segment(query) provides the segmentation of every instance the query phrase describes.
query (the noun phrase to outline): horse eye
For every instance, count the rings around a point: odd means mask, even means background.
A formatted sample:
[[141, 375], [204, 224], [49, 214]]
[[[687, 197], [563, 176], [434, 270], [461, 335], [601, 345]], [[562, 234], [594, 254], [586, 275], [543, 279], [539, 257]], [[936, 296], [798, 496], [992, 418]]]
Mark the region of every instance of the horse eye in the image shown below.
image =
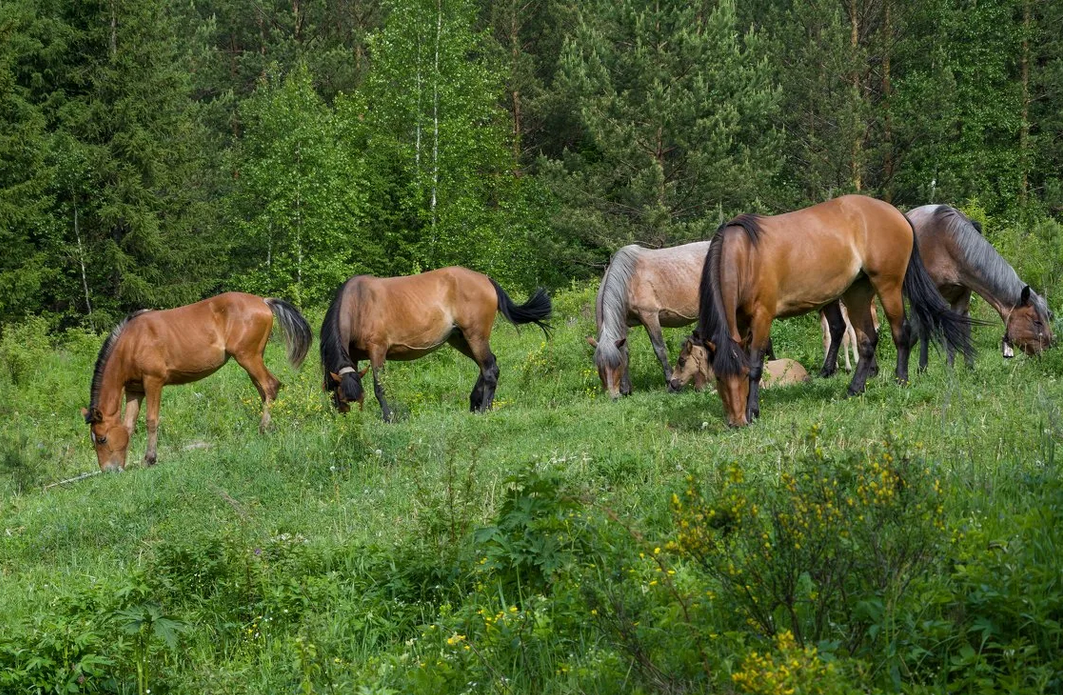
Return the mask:
[[106, 443], [107, 441], [106, 435], [105, 437], [101, 437], [96, 439], [96, 443], [101, 445]]

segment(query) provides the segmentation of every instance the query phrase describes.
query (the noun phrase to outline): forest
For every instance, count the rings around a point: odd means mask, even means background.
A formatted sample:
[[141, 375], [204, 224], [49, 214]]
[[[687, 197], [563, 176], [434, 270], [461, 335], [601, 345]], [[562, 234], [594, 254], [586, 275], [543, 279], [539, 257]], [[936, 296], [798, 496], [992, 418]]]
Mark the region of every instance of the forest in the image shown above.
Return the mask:
[[467, 265], [511, 285], [560, 287], [600, 275], [615, 248], [630, 242], [659, 247], [708, 237], [722, 221], [741, 212], [780, 213], [851, 192], [867, 193], [904, 209], [931, 202], [955, 205], [1025, 236], [1038, 222], [1062, 216], [1062, 2], [838, 0], [723, 2], [496, 0], [295, 0], [249, 3], [224, 0], [7, 0], [0, 9], [0, 228], [6, 252], [0, 260], [0, 321], [42, 316], [55, 328], [78, 326], [102, 330], [133, 309], [175, 307], [231, 288], [287, 298], [299, 305], [324, 303], [340, 280], [354, 274], [402, 275], [452, 264]]
[[[1058, 0], [255, 0], [0, 0], [0, 634], [0, 693], [1063, 693], [1062, 3]], [[815, 378], [761, 390], [756, 422], [733, 428], [715, 388], [666, 390], [661, 362], [640, 326], [625, 335], [631, 395], [612, 400], [596, 363], [597, 293], [611, 256], [627, 243], [659, 248], [708, 239], [733, 215], [784, 213], [857, 191], [908, 212], [932, 202], [959, 208], [978, 243], [1046, 306], [1035, 349], [1005, 356], [1011, 322], [1036, 309], [972, 297], [974, 355], [951, 365], [935, 340], [923, 371], [915, 349], [902, 384], [892, 332], [882, 328], [865, 391], [848, 396], [851, 367], [814, 377], [825, 356], [815, 313], [773, 321], [772, 347]], [[318, 365], [329, 303], [346, 277], [410, 275], [454, 264], [488, 275], [526, 311], [522, 328], [488, 312], [494, 396], [468, 341], [365, 375], [365, 402], [341, 402], [340, 382], [365, 368]], [[131, 311], [179, 307], [229, 290], [268, 296], [274, 322], [263, 363], [282, 385], [266, 416], [261, 385], [237, 355], [204, 380], [167, 389], [129, 433], [116, 418], [126, 471], [101, 472], [117, 441], [102, 438], [91, 411], [114, 344], [162, 312], [120, 324]], [[297, 309], [306, 319], [307, 361], [285, 361]], [[665, 354], [675, 360], [692, 326], [665, 328]], [[551, 296], [550, 332], [536, 327]], [[113, 403], [132, 386], [112, 379]]]

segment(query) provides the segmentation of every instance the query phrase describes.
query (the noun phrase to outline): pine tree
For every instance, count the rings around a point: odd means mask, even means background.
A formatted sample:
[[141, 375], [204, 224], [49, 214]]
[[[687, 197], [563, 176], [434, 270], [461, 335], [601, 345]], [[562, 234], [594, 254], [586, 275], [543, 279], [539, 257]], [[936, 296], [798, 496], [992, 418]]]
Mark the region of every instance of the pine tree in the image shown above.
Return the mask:
[[583, 134], [580, 142], [558, 159], [543, 166], [564, 205], [556, 223], [601, 258], [620, 245], [633, 241], [655, 246], [706, 238], [726, 213], [762, 210], [780, 165], [777, 155], [781, 140], [771, 125], [779, 93], [770, 81], [770, 70], [756, 35], [738, 33], [735, 6], [730, 0], [718, 3], [666, 3], [653, 0], [598, 1], [580, 6], [574, 32], [564, 45], [560, 82], [580, 118]]

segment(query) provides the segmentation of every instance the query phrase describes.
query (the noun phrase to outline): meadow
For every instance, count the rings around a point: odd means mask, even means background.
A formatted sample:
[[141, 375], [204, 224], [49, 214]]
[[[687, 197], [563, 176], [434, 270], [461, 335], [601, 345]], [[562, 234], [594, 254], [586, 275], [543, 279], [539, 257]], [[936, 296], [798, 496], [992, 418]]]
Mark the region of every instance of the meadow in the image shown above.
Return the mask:
[[[882, 369], [861, 397], [845, 399], [848, 374], [763, 392], [762, 417], [748, 429], [728, 429], [715, 392], [668, 394], [645, 334], [632, 331], [634, 396], [613, 402], [603, 396], [584, 336], [594, 333], [592, 285], [555, 293], [552, 337], [498, 320], [492, 341], [501, 372], [494, 410], [481, 416], [466, 411], [476, 366], [448, 348], [416, 362], [388, 364], [386, 387], [400, 422], [384, 424], [371, 394], [364, 410], [337, 416], [322, 391], [316, 344], [301, 371], [290, 370], [278, 340], [268, 345], [267, 364], [286, 385], [273, 411], [273, 431], [258, 434], [259, 399], [246, 375], [233, 362], [205, 381], [163, 391], [158, 466], [145, 468], [143, 419], [133, 440], [127, 472], [42, 488], [97, 467], [81, 415], [101, 336], [77, 330], [51, 337], [37, 320], [5, 328], [0, 355], [0, 692], [788, 692], [1062, 692], [1062, 343], [1040, 357], [1000, 358], [1001, 323], [988, 307], [976, 299], [976, 369], [949, 369], [936, 351], [924, 375], [911, 360], [911, 385], [893, 384], [894, 347], [884, 333], [877, 352]], [[814, 370], [822, 351], [816, 316], [774, 323], [774, 349]], [[667, 332], [672, 358], [685, 332]], [[317, 333], [322, 311], [307, 314]]]

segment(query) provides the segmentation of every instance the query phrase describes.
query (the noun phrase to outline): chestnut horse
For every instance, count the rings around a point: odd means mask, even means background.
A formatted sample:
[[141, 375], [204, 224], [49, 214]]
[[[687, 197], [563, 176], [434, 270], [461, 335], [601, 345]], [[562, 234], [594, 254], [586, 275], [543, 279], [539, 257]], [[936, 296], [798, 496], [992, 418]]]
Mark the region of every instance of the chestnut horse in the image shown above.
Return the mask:
[[[913, 226], [921, 255], [930, 276], [941, 294], [956, 312], [965, 316], [969, 313], [971, 292], [976, 292], [994, 308], [1004, 322], [1005, 333], [1001, 341], [1003, 357], [1013, 357], [1013, 346], [1031, 355], [1040, 353], [1051, 345], [1053, 338], [1051, 317], [1046, 301], [1021, 280], [1016, 272], [982, 235], [980, 226], [956, 209], [946, 205], [928, 205], [914, 209], [906, 214]], [[928, 337], [922, 334], [918, 369], [925, 370], [928, 358]], [[949, 344], [946, 355], [949, 366], [954, 364], [954, 351]], [[967, 356], [966, 365], [973, 367], [973, 356]]]
[[[186, 306], [160, 311], [141, 310], [130, 315], [113, 330], [99, 352], [92, 380], [89, 408], [81, 411], [90, 429], [100, 468], [105, 471], [124, 470], [129, 443], [142, 402], [147, 401], [146, 420], [148, 439], [145, 462], [154, 465], [157, 457], [157, 430], [162, 388], [166, 385], [194, 382], [212, 374], [233, 357], [248, 374], [263, 400], [260, 432], [270, 424], [270, 407], [282, 385], [266, 368], [262, 358], [276, 316], [283, 331], [288, 350], [288, 360], [297, 369], [306, 355], [312, 339], [310, 327], [296, 308], [283, 300], [235, 292], [229, 292]], [[125, 391], [125, 420], [121, 418], [121, 397]]]
[[[896, 380], [907, 383], [911, 328], [905, 320], [904, 295], [908, 298], [922, 330], [941, 336], [968, 355], [972, 350], [965, 327], [969, 320], [952, 312], [925, 271], [909, 220], [889, 204], [860, 195], [848, 195], [795, 212], [766, 217], [743, 215], [721, 226], [712, 240], [701, 276], [698, 336], [710, 350], [717, 388], [731, 426], [746, 425], [759, 414], [758, 389], [773, 318], [794, 316], [825, 307], [840, 297], [849, 311], [859, 342], [859, 362], [848, 390], [849, 396], [862, 393], [871, 370], [877, 339], [868, 309], [875, 294], [881, 301], [897, 350]], [[835, 339], [826, 361], [835, 364], [840, 340]], [[843, 326], [831, 327], [836, 338], [843, 334]]]
[[349, 411], [349, 402], [363, 403], [364, 394], [358, 364], [359, 360], [369, 360], [373, 375], [375, 393], [386, 421], [393, 419], [379, 377], [386, 360], [413, 360], [436, 350], [446, 342], [477, 363], [480, 373], [470, 397], [470, 411], [485, 411], [491, 407], [500, 371], [488, 343], [497, 310], [513, 325], [535, 323], [547, 334], [550, 327], [544, 320], [551, 314], [551, 301], [541, 288], [523, 305], [515, 305], [499, 284], [485, 275], [460, 267], [449, 267], [411, 276], [380, 278], [365, 275], [352, 277], [340, 286], [324, 318], [320, 336], [321, 361], [324, 371], [323, 390], [330, 392], [335, 406], [342, 413]]
[[[695, 380], [694, 389], [700, 391], [715, 378], [707, 350], [694, 333], [683, 340], [676, 365], [671, 374], [670, 384], [673, 391], [678, 391], [691, 381]], [[806, 369], [798, 362], [791, 359], [771, 359], [766, 362], [761, 379], [760, 388], [766, 388], [808, 382], [810, 377]]]

